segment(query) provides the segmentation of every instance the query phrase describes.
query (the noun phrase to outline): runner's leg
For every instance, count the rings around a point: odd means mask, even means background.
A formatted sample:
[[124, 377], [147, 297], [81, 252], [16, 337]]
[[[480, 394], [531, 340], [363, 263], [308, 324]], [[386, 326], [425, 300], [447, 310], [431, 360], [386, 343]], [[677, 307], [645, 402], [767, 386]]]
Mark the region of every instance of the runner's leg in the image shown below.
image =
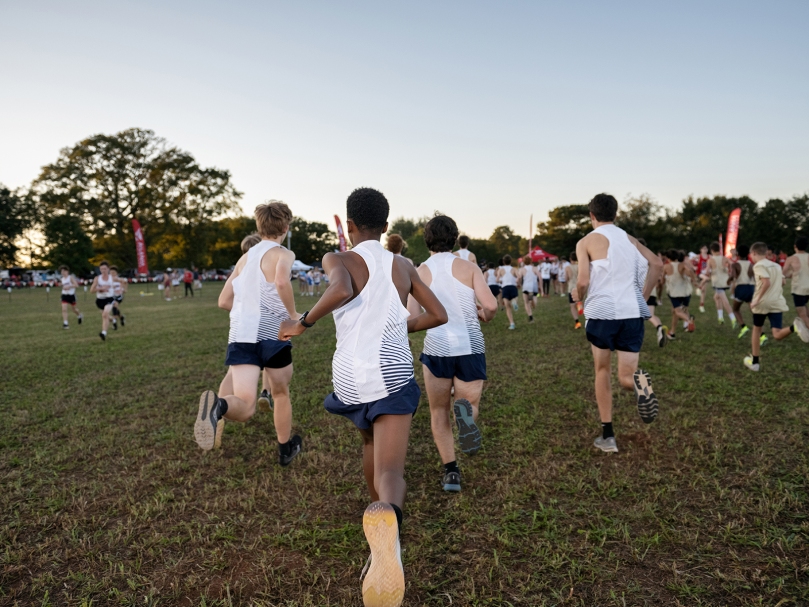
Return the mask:
[[[452, 424], [450, 417], [452, 409], [451, 396], [451, 389], [453, 385], [453, 379], [435, 377], [426, 365], [423, 365], [423, 375], [430, 408], [431, 420], [431, 426], [434, 440], [443, 464], [447, 464], [456, 460]], [[457, 394], [456, 389], [456, 398], [460, 398]]]
[[291, 363], [285, 367], [280, 369], [264, 369], [265, 373], [269, 380], [270, 389], [274, 403], [273, 416], [278, 442], [284, 444], [290, 440], [292, 427], [292, 412], [289, 388], [293, 373], [293, 365]]
[[229, 420], [245, 422], [255, 414], [256, 400], [256, 387], [260, 373], [260, 367], [253, 365], [232, 365], [229, 370], [231, 386], [231, 390], [223, 389], [225, 382], [221, 385], [219, 397], [225, 399], [228, 404], [228, 409], [224, 417]]

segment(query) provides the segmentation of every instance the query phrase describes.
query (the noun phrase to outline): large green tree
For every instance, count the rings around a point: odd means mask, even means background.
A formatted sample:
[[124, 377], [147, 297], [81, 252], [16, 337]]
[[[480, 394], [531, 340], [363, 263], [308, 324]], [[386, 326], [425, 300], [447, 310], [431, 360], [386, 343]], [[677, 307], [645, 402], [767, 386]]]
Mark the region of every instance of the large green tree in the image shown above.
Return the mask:
[[18, 249], [16, 242], [26, 229], [32, 227], [35, 217], [30, 201], [26, 198], [0, 184], [0, 266], [15, 266]]
[[51, 216], [45, 223], [44, 230], [46, 246], [43, 258], [51, 267], [55, 268], [61, 265], [67, 265], [78, 276], [84, 276], [91, 272], [93, 266], [90, 261], [94, 254], [92, 241], [83, 230], [81, 223], [78, 218], [65, 214]]
[[549, 213], [549, 221], [537, 223], [537, 233], [533, 243], [540, 246], [547, 251], [558, 256], [566, 256], [575, 249], [576, 243], [592, 229], [589, 217], [588, 205], [567, 205], [554, 208]]
[[65, 213], [78, 218], [83, 228], [110, 260], [128, 267], [135, 264], [134, 240], [130, 220], [136, 218], [141, 222], [147, 240], [171, 233], [181, 250], [179, 254], [185, 264], [196, 263], [207, 249], [206, 231], [212, 221], [238, 209], [238, 201], [242, 196], [231, 183], [230, 173], [225, 170], [200, 167], [191, 154], [170, 146], [151, 131], [134, 128], [112, 135], [95, 135], [61, 151], [58, 159], [45, 167], [32, 185], [31, 194], [46, 214]]
[[325, 223], [319, 222], [311, 222], [299, 217], [294, 217], [290, 225], [291, 238], [290, 242], [291, 250], [296, 253], [296, 258], [308, 264], [321, 261], [325, 254], [334, 251], [338, 248], [338, 241], [336, 233], [331, 231]]

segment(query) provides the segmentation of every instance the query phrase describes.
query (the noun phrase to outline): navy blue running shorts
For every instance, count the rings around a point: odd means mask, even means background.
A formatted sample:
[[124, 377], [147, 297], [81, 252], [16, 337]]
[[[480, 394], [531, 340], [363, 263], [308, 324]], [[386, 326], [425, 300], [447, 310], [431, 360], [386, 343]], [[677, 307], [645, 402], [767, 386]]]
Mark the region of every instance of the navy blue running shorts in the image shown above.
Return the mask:
[[501, 287], [498, 285], [489, 285], [490, 290], [493, 296], [497, 297], [500, 295], [501, 291]]
[[383, 398], [373, 402], [348, 405], [341, 402], [335, 393], [329, 394], [324, 401], [324, 406], [328, 412], [346, 417], [353, 422], [358, 429], [364, 430], [370, 428], [376, 418], [382, 415], [413, 415], [418, 407], [421, 391], [414, 377], [409, 382], [401, 389]]
[[225, 362], [226, 366], [241, 365], [248, 365], [257, 366], [261, 368], [280, 369], [292, 364], [292, 357], [291, 353], [292, 343], [288, 341], [274, 340], [270, 339], [254, 343], [233, 342], [228, 344]]
[[674, 309], [681, 307], [689, 307], [690, 303], [691, 296], [681, 297], [673, 297], [669, 295], [669, 298]]
[[734, 292], [734, 298], [738, 301], [749, 303], [751, 302], [754, 294], [755, 286], [753, 285], [736, 285]]
[[487, 379], [486, 370], [486, 358], [484, 353], [458, 356], [451, 356], [447, 357], [437, 356], [432, 356], [422, 353], [419, 359], [430, 371], [435, 377], [442, 378], [451, 379], [456, 377], [462, 381], [469, 382]]
[[586, 335], [589, 342], [598, 348], [613, 351], [640, 352], [644, 337], [644, 318], [632, 318], [630, 319], [609, 320], [599, 319], [586, 319]]
[[778, 313], [760, 314], [753, 313], [754, 327], [763, 327], [766, 319], [769, 318], [770, 326], [773, 329], [778, 329], [782, 328], [783, 313], [777, 312]]
[[809, 295], [801, 295], [792, 293], [795, 308], [807, 306], [809, 302]]
[[518, 298], [518, 291], [516, 285], [511, 285], [507, 286], [502, 286], [502, 295], [504, 299], [508, 300], [512, 300]]
[[646, 302], [647, 306], [652, 306], [656, 307], [658, 304], [657, 297], [655, 296], [650, 296], [648, 300]]

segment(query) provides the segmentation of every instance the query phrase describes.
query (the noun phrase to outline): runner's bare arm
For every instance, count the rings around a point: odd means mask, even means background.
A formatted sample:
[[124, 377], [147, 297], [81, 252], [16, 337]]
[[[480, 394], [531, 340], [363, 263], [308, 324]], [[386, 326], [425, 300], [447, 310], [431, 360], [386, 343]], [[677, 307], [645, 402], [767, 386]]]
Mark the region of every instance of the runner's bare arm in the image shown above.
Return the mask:
[[753, 300], [750, 304], [750, 308], [756, 307], [770, 287], [771, 285], [769, 278], [761, 278], [761, 289]]
[[90, 292], [92, 293], [96, 293], [98, 289], [98, 276], [94, 277], [94, 278], [90, 288]]
[[[407, 302], [407, 307], [409, 314], [409, 319], [416, 317], [422, 313], [422, 306], [409, 294]], [[416, 270], [420, 277], [425, 284], [431, 284], [432, 280], [431, 272], [429, 268], [426, 264], [420, 264], [422, 265]]]
[[648, 262], [649, 268], [643, 290], [643, 297], [644, 301], [648, 300], [654, 287], [658, 282], [662, 274], [663, 268], [663, 264], [656, 254], [640, 243], [634, 237], [629, 236], [630, 241], [637, 247], [639, 251]]
[[295, 306], [294, 294], [291, 282], [291, 269], [295, 259], [295, 254], [287, 250], [282, 250], [278, 258], [275, 271], [275, 282], [277, 291], [282, 302], [291, 319], [296, 319], [300, 316], [297, 312]]
[[487, 284], [482, 272], [476, 264], [473, 270], [473, 288], [477, 301], [481, 303], [478, 312], [478, 317], [486, 323], [493, 319], [497, 311], [498, 304], [496, 298], [492, 295], [491, 290]]
[[788, 257], [784, 265], [783, 270], [783, 278], [790, 278], [797, 269], [794, 264], [795, 261], [798, 261], [797, 257], [793, 256]]
[[226, 282], [226, 283], [221, 292], [218, 299], [218, 307], [229, 311], [232, 309], [234, 298], [234, 292], [232, 283], [236, 275], [235, 271], [230, 274]]
[[579, 269], [576, 287], [573, 292], [575, 301], [583, 301], [590, 281], [590, 260], [589, 253], [587, 249], [586, 237], [577, 242], [576, 249]]
[[445, 324], [448, 319], [446, 311], [438, 299], [429, 287], [424, 284], [415, 268], [408, 265], [408, 270], [411, 283], [411, 288], [410, 293], [413, 297], [424, 310], [424, 312], [415, 317], [411, 317], [407, 323], [409, 333], [420, 331], [436, 327]]

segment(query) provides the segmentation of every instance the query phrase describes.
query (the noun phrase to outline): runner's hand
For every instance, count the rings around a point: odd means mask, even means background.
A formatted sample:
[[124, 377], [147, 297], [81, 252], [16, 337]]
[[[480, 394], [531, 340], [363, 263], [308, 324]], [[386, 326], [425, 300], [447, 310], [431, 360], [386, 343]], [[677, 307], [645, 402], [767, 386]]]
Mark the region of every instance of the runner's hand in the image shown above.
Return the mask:
[[278, 339], [282, 341], [287, 341], [292, 337], [302, 334], [306, 328], [297, 320], [289, 319], [282, 322], [279, 329]]

